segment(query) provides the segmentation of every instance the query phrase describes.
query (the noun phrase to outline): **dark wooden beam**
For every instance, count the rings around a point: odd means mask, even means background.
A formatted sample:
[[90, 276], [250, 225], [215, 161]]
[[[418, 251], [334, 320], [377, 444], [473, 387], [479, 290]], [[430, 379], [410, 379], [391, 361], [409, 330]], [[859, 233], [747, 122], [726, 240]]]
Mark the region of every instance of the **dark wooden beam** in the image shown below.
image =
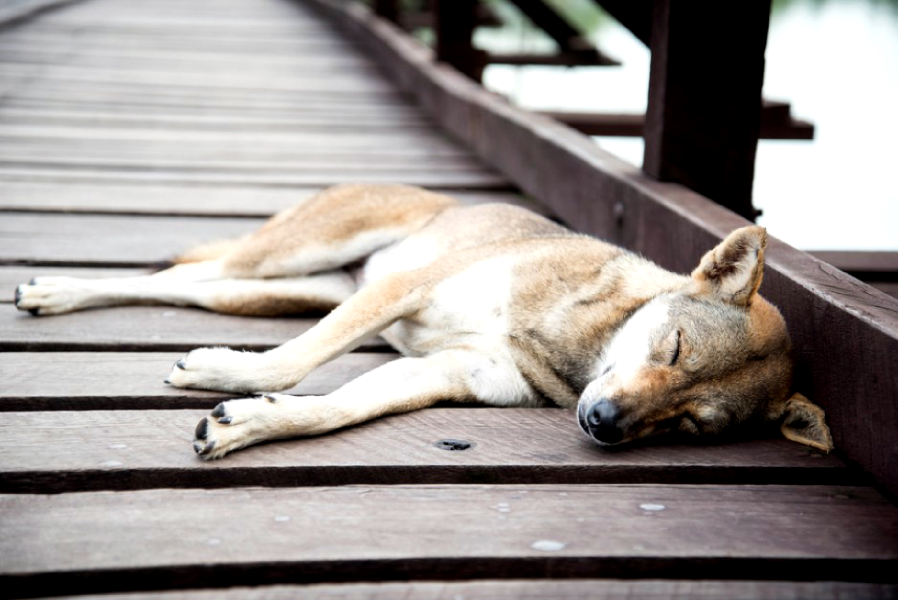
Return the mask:
[[373, 8], [376, 14], [381, 17], [389, 20], [393, 22], [398, 22], [399, 10], [398, 6], [399, 0], [374, 0]]
[[542, 0], [511, 0], [535, 25], [547, 33], [558, 45], [562, 51], [567, 53], [591, 55], [597, 52], [593, 44], [571, 25], [552, 7]]
[[594, 0], [598, 5], [645, 44], [649, 45], [651, 40], [652, 14], [653, 0]]
[[752, 187], [756, 149], [760, 130], [761, 98], [770, 3], [764, 0], [734, 0], [727, 2], [708, 0], [655, 0], [651, 44], [652, 56], [645, 133], [644, 171], [656, 179], [681, 183], [752, 220], [756, 215], [752, 202]]
[[[405, 29], [412, 30], [420, 28], [430, 28], [435, 26], [435, 15], [433, 10], [426, 6], [420, 9], [412, 9], [402, 11], [399, 17], [399, 22]], [[504, 24], [498, 15], [494, 11], [491, 6], [478, 3], [475, 9], [475, 23], [477, 27], [495, 28], [503, 26]]]
[[486, 55], [486, 61], [491, 64], [524, 65], [547, 65], [570, 66], [619, 66], [620, 62], [597, 50], [593, 53], [572, 53], [560, 52], [552, 54], [521, 53], [513, 54], [496, 54], [490, 53]]
[[[606, 113], [551, 111], [540, 111], [545, 115], [555, 119], [587, 135], [602, 136], [642, 137], [644, 131], [645, 115], [637, 113]], [[760, 139], [777, 139], [810, 140], [814, 137], [815, 128], [812, 123], [791, 117], [788, 103], [764, 101], [762, 105]]]
[[449, 64], [471, 79], [480, 82], [485, 62], [484, 53], [473, 46], [473, 32], [476, 26], [475, 19], [477, 0], [434, 0], [436, 45], [436, 60]]

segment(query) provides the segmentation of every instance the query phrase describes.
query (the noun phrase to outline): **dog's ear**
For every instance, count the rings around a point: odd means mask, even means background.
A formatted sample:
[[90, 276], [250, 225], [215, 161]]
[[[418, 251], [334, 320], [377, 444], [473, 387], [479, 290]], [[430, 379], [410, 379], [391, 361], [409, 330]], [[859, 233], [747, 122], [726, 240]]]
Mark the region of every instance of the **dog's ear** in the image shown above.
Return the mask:
[[781, 420], [780, 430], [787, 439], [806, 445], [828, 453], [833, 450], [834, 446], [829, 428], [826, 424], [824, 411], [801, 394], [795, 393], [769, 416], [774, 420]]
[[692, 273], [692, 278], [699, 287], [699, 292], [713, 295], [724, 301], [740, 306], [749, 306], [761, 284], [767, 235], [766, 230], [758, 226], [748, 226], [736, 230], [703, 257], [699, 265]]

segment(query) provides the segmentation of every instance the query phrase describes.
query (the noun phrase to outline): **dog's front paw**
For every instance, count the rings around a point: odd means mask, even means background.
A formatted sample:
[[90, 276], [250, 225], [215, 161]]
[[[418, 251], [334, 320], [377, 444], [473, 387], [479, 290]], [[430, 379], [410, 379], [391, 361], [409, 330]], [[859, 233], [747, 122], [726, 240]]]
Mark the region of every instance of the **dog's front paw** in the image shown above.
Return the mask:
[[257, 398], [248, 398], [228, 401], [218, 404], [208, 417], [204, 417], [196, 427], [193, 448], [200, 457], [207, 460], [220, 458], [232, 451], [266, 440], [284, 436], [284, 424], [278, 416], [277, 399], [283, 400], [286, 396], [265, 395]]
[[272, 388], [265, 385], [266, 362], [263, 354], [237, 351], [222, 347], [200, 348], [192, 351], [175, 363], [166, 382], [176, 387], [205, 389], [241, 393], [253, 392]]
[[66, 277], [44, 277], [33, 279], [27, 284], [18, 285], [15, 294], [15, 306], [20, 310], [26, 311], [36, 316], [59, 314], [70, 312], [89, 306], [90, 293], [84, 286], [80, 285], [78, 279]]

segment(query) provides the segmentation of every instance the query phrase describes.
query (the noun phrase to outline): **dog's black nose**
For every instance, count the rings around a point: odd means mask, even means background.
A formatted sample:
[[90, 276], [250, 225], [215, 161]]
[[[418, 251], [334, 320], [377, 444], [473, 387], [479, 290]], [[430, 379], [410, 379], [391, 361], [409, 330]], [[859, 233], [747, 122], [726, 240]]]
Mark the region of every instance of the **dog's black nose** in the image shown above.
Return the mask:
[[607, 399], [601, 399], [590, 407], [587, 412], [586, 419], [590, 434], [597, 440], [602, 442], [611, 444], [616, 443], [622, 440], [624, 436], [624, 432], [618, 425], [618, 411]]

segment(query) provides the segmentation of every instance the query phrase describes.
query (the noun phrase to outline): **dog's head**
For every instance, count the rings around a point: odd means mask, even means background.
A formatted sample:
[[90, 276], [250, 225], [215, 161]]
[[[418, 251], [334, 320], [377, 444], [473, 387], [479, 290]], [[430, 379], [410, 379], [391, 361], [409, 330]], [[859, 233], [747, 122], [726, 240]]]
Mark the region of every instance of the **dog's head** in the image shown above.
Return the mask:
[[730, 426], [752, 420], [778, 421], [785, 437], [827, 452], [834, 446], [821, 409], [799, 394], [792, 394], [792, 358], [788, 333], [779, 311], [757, 294], [762, 278], [766, 232], [762, 227], [747, 227], [737, 230], [704, 256], [684, 290], [656, 297], [633, 314], [614, 335], [598, 361], [595, 379], [586, 387], [579, 401], [578, 419], [583, 432], [604, 446], [677, 431], [697, 435], [720, 433]]

